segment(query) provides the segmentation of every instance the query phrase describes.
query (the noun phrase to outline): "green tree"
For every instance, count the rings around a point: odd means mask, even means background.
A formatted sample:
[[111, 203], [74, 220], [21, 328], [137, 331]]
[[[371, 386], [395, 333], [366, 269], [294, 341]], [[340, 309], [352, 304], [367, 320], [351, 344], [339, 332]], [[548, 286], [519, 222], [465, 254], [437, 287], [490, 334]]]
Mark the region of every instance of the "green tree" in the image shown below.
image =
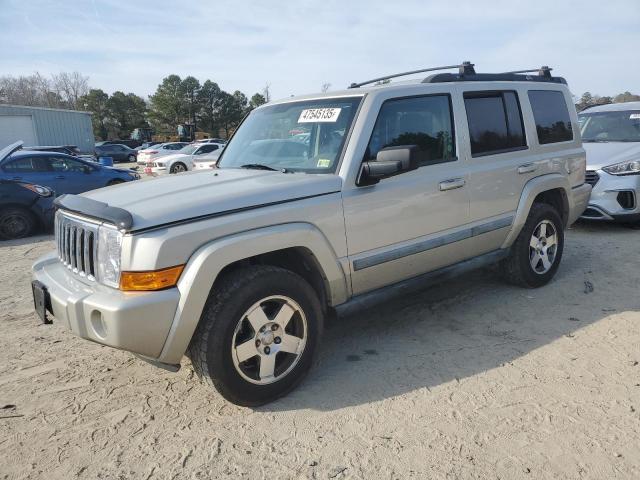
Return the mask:
[[203, 130], [208, 132], [215, 136], [217, 136], [219, 128], [218, 109], [219, 111], [221, 100], [221, 90], [217, 83], [213, 82], [210, 80], [206, 80], [202, 85], [198, 93], [198, 101], [200, 108], [200, 125]]
[[251, 98], [249, 102], [249, 105], [251, 109], [257, 108], [258, 107], [266, 103], [266, 99], [265, 98], [262, 94], [258, 93], [255, 93]]
[[196, 124], [196, 115], [199, 111], [199, 97], [198, 95], [201, 88], [200, 82], [194, 76], [188, 76], [181, 81], [180, 88], [180, 92], [182, 99], [183, 110], [186, 114], [186, 118], [189, 123]]
[[149, 116], [152, 122], [157, 126], [159, 130], [172, 131], [183, 121], [185, 114], [184, 101], [184, 92], [181, 78], [177, 75], [170, 75], [164, 78], [154, 94], [150, 98], [150, 109]]
[[220, 106], [218, 113], [219, 125], [224, 129], [226, 137], [229, 137], [245, 115], [248, 103], [245, 95], [239, 91], [235, 91], [233, 95], [223, 91], [222, 90]]
[[108, 136], [109, 111], [108, 104], [109, 97], [102, 89], [91, 89], [88, 93], [80, 99], [80, 105], [86, 110], [92, 112], [92, 120], [94, 136], [98, 139], [102, 140], [106, 140]]
[[117, 91], [112, 94], [107, 103], [110, 117], [113, 135], [117, 138], [129, 138], [132, 131], [136, 128], [147, 126], [146, 116], [147, 112], [147, 107], [144, 99], [132, 93], [126, 94], [120, 91]]

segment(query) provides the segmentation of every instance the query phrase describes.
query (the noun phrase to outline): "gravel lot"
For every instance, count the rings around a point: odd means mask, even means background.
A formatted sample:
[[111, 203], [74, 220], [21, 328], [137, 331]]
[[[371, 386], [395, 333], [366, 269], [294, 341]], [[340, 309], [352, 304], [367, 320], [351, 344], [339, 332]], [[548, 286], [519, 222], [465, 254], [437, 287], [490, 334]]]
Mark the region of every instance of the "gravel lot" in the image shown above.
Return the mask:
[[186, 358], [178, 374], [157, 370], [128, 354], [77, 339], [56, 323], [51, 326], [38, 325], [32, 309], [29, 272], [32, 261], [54, 247], [50, 235], [0, 244], [0, 479], [231, 478], [422, 478], [583, 479], [640, 478], [640, 232], [616, 225], [579, 225], [569, 231], [562, 265], [553, 283], [535, 291], [506, 286], [492, 273], [483, 271], [329, 324], [318, 363], [305, 383], [284, 399], [256, 410], [235, 407], [197, 382]]

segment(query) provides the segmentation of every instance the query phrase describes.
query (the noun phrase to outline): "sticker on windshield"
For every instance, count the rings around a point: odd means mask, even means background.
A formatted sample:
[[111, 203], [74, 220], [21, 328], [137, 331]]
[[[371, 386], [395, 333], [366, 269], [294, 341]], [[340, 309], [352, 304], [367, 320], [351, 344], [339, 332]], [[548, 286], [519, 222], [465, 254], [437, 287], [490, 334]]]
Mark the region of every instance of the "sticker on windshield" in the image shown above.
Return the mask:
[[638, 113], [633, 113], [635, 114], [630, 114], [630, 116], [629, 118], [633, 120], [637, 120], [640, 119], [640, 114]]
[[332, 122], [336, 122], [341, 111], [341, 108], [315, 108], [313, 109], [304, 109], [300, 114], [298, 121], [298, 123]]
[[329, 168], [331, 165], [331, 160], [329, 159], [322, 159], [322, 158], [317, 161], [317, 168]]

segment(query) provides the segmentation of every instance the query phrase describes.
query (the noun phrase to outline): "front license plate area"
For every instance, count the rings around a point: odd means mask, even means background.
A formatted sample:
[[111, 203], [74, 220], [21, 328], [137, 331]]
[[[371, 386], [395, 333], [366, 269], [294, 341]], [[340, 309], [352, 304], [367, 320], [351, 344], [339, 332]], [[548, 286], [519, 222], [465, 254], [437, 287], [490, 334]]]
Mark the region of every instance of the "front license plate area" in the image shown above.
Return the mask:
[[50, 303], [49, 294], [47, 290], [45, 285], [35, 279], [32, 283], [32, 288], [34, 303], [34, 307], [40, 319], [43, 324], [51, 324], [52, 322], [50, 318], [48, 318], [47, 312], [50, 307]]

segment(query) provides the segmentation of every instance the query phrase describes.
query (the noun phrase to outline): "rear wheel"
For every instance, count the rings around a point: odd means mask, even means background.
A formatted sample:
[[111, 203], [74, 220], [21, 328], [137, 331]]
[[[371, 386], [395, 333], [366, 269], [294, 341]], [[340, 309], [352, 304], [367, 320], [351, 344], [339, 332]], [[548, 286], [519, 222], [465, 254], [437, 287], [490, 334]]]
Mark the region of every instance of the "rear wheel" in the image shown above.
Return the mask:
[[17, 207], [9, 207], [0, 211], [0, 239], [4, 240], [22, 238], [31, 235], [34, 231], [36, 226], [36, 222], [31, 212], [23, 208]]
[[170, 173], [179, 173], [187, 171], [187, 168], [185, 164], [180, 162], [177, 162], [172, 165], [170, 169]]
[[323, 318], [319, 300], [312, 288], [303, 278], [292, 272], [278, 267], [266, 266], [255, 266], [232, 272], [219, 282], [211, 293], [187, 353], [192, 361], [194, 369], [201, 379], [212, 385], [228, 400], [239, 405], [256, 406], [270, 402], [292, 390], [304, 377], [310, 368], [319, 343], [322, 330]]
[[509, 257], [502, 262], [502, 270], [506, 279], [511, 283], [528, 288], [535, 288], [547, 284], [554, 276], [559, 266], [563, 252], [564, 238], [563, 223], [557, 211], [549, 204], [536, 203], [532, 207], [527, 220], [511, 249]]

